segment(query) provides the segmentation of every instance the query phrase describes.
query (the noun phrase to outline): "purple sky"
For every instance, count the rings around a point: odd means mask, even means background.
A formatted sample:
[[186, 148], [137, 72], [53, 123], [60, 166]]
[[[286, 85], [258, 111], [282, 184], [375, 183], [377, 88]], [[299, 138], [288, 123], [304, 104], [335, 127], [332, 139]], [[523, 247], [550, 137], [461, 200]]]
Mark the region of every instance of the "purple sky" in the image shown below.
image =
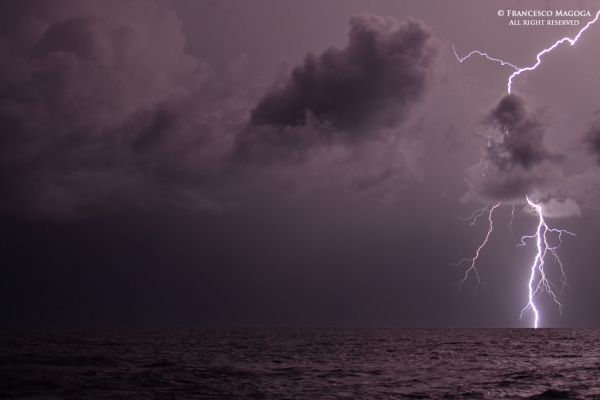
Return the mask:
[[[526, 283], [534, 249], [517, 247], [508, 226], [512, 204], [518, 205], [513, 234], [529, 234], [537, 220], [523, 208], [526, 193], [545, 205], [550, 223], [576, 232], [560, 248], [571, 288], [564, 293], [563, 316], [541, 295], [543, 326], [599, 326], [600, 297], [596, 294], [600, 191], [600, 65], [596, 46], [600, 24], [592, 26], [575, 47], [563, 47], [548, 55], [539, 69], [516, 78], [511, 96], [506, 96], [506, 81], [512, 70], [477, 58], [461, 64], [453, 57], [452, 44], [461, 55], [477, 48], [521, 66], [533, 64], [537, 52], [563, 36], [575, 34], [579, 27], [510, 27], [498, 9], [583, 9], [595, 13], [594, 2], [526, 1], [216, 1], [175, 0], [135, 1], [5, 1], [0, 4], [0, 264], [0, 324], [285, 324], [419, 326], [521, 326], [518, 313], [527, 300]], [[487, 289], [474, 292], [474, 281], [457, 290], [463, 271], [451, 263], [472, 254], [485, 233], [485, 223], [472, 227], [457, 218], [496, 200], [505, 202], [497, 212], [497, 227], [481, 257], [480, 272]]]

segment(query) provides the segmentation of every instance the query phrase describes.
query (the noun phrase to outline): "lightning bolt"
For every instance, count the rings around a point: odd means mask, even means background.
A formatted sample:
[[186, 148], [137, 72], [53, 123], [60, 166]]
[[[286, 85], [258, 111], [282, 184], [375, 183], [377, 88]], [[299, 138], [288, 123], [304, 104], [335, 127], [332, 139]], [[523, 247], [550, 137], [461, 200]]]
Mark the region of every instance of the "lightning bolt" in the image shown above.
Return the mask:
[[518, 69], [510, 75], [507, 85], [507, 90], [509, 94], [511, 93], [513, 80], [522, 73], [534, 70], [541, 64], [542, 60], [542, 56], [552, 51], [564, 43], [569, 43], [570, 46], [574, 46], [586, 30], [596, 22], [597, 22], [600, 16], [600, 11], [598, 11], [593, 19], [588, 22], [573, 38], [565, 37], [561, 38], [549, 47], [542, 50], [536, 56], [536, 63], [531, 66]]
[[514, 69], [514, 71], [509, 77], [507, 83], [507, 91], [510, 95], [512, 91], [512, 85], [515, 78], [526, 72], [535, 70], [541, 65], [543, 56], [551, 52], [561, 45], [567, 43], [571, 46], [575, 45], [583, 34], [600, 18], [600, 9], [595, 15], [595, 17], [582, 27], [574, 37], [564, 37], [558, 40], [550, 46], [537, 53], [536, 58], [536, 62], [530, 66], [520, 68], [507, 61], [489, 56], [487, 53], [479, 50], [473, 50], [464, 57], [460, 57], [457, 53], [455, 48], [453, 45], [453, 51], [456, 58], [461, 64], [472, 56], [478, 55], [490, 61], [499, 63], [503, 66], [507, 65]]
[[[547, 293], [558, 307], [560, 313], [563, 309], [563, 305], [560, 300], [566, 286], [568, 287], [564, 266], [558, 254], [558, 249], [562, 243], [563, 235], [576, 236], [568, 230], [549, 227], [544, 217], [542, 205], [533, 202], [526, 196], [527, 203], [537, 216], [538, 220], [536, 231], [530, 235], [522, 235], [518, 247], [527, 246], [527, 241], [534, 240], [536, 244], [536, 254], [530, 268], [530, 273], [528, 283], [528, 303], [521, 309], [520, 317], [521, 321], [529, 310], [533, 313], [533, 325], [536, 329], [539, 325], [540, 315], [539, 310], [534, 301], [537, 294], [541, 292]], [[464, 258], [452, 265], [458, 266], [467, 264], [463, 277], [458, 283], [461, 289], [472, 274], [477, 281], [476, 291], [479, 286], [485, 287], [481, 279], [477, 265], [482, 251], [488, 243], [494, 228], [493, 212], [501, 205], [500, 201], [492, 206], [488, 205], [475, 211], [468, 217], [459, 219], [472, 225], [476, 224], [477, 219], [487, 214], [488, 218], [488, 228], [485, 236], [472, 257]], [[546, 256], [551, 256], [559, 268], [561, 285], [560, 289], [549, 277], [546, 270]], [[513, 203], [510, 220], [511, 226], [515, 215], [515, 205]], [[552, 235], [556, 238], [557, 245], [551, 245]]]
[[[526, 196], [527, 203], [535, 211], [538, 216], [538, 223], [536, 231], [533, 235], [526, 235], [521, 238], [521, 245], [526, 245], [525, 240], [530, 239], [535, 239], [537, 252], [533, 262], [530, 268], [530, 277], [528, 283], [528, 303], [521, 311], [521, 320], [527, 311], [532, 311], [534, 328], [537, 328], [539, 323], [539, 311], [535, 304], [534, 299], [535, 295], [540, 291], [546, 291], [562, 312], [563, 306], [557, 293], [558, 291], [554, 284], [550, 281], [546, 273], [545, 266], [545, 259], [548, 253], [551, 253], [560, 268], [562, 288], [560, 290], [561, 294], [564, 289], [566, 284], [566, 277], [563, 265], [557, 253], [557, 250], [561, 243], [563, 234], [575, 236], [575, 234], [566, 230], [549, 228], [545, 220], [543, 214], [542, 206], [533, 202]], [[550, 245], [548, 241], [548, 233], [555, 233], [558, 238], [558, 245], [554, 246]]]
[[474, 211], [470, 216], [464, 218], [458, 217], [461, 221], [465, 222], [469, 222], [469, 225], [474, 226], [476, 225], [477, 219], [481, 217], [485, 214], [490, 212], [490, 206], [491, 204], [486, 205], [486, 206]]
[[452, 46], [455, 57], [461, 63], [467, 60], [474, 55], [478, 55], [490, 61], [496, 62], [503, 66], [509, 66], [517, 71], [521, 69], [520, 68], [509, 62], [496, 58], [490, 56], [486, 53], [478, 50], [474, 50], [469, 53], [463, 57], [459, 56], [454, 45]]
[[[564, 290], [567, 284], [564, 266], [557, 252], [564, 234], [575, 236], [574, 233], [562, 229], [550, 228], [546, 223], [541, 205], [533, 202], [526, 196], [527, 203], [536, 213], [539, 221], [535, 233], [531, 235], [525, 235], [521, 237], [520, 246], [526, 246], [526, 240], [535, 239], [536, 247], [536, 255], [530, 268], [530, 276], [528, 282], [528, 301], [521, 311], [521, 320], [527, 311], [531, 311], [533, 315], [533, 324], [535, 329], [539, 326], [540, 313], [534, 301], [536, 296], [540, 291], [548, 293], [562, 313], [563, 306], [560, 300], [560, 295]], [[507, 92], [511, 95], [513, 81], [523, 73], [535, 70], [541, 65], [543, 57], [565, 43], [573, 47], [587, 30], [600, 19], [600, 10], [596, 12], [595, 17], [580, 29], [574, 37], [563, 37], [536, 54], [536, 61], [533, 65], [525, 67], [519, 67], [505, 60], [493, 57], [485, 52], [478, 50], [474, 50], [462, 57], [458, 55], [455, 46], [452, 46], [455, 57], [461, 63], [476, 55], [484, 58], [489, 61], [498, 63], [502, 66], [509, 66], [514, 70], [508, 78], [507, 85]], [[473, 257], [460, 260], [457, 265], [468, 262], [469, 266], [460, 282], [461, 287], [468, 278], [472, 271], [475, 275], [480, 286], [482, 284], [475, 264], [479, 258], [481, 250], [485, 247], [493, 230], [492, 212], [501, 204], [499, 203], [491, 208], [484, 208], [476, 211], [465, 220], [471, 221], [471, 225], [475, 224], [477, 219], [488, 211], [489, 228], [483, 241], [477, 249]], [[549, 252], [559, 267], [561, 278], [561, 286], [560, 290], [551, 282], [546, 273], [545, 266], [545, 259]], [[556, 234], [559, 243], [553, 247], [548, 240], [549, 234]], [[515, 211], [514, 203], [511, 214], [510, 226], [511, 232]]]
[[513, 242], [516, 241], [514, 234], [513, 227], [514, 220], [516, 213], [516, 204], [514, 203], [513, 202], [512, 207], [510, 220], [508, 226], [508, 227], [511, 237], [513, 240]]
[[477, 260], [479, 259], [481, 251], [487, 244], [493, 230], [493, 211], [502, 204], [501, 203], [497, 203], [490, 208], [489, 206], [483, 208], [476, 211], [469, 217], [461, 220], [466, 221], [471, 221], [469, 225], [475, 225], [477, 219], [486, 213], [488, 213], [488, 219], [489, 223], [487, 232], [484, 239], [477, 249], [472, 257], [468, 258], [464, 258], [455, 263], [454, 266], [458, 266], [468, 262], [469, 266], [465, 271], [463, 278], [459, 281], [459, 285], [461, 288], [468, 279], [470, 274], [473, 273], [476, 277], [477, 281], [477, 285], [476, 289], [483, 284], [476, 266]]

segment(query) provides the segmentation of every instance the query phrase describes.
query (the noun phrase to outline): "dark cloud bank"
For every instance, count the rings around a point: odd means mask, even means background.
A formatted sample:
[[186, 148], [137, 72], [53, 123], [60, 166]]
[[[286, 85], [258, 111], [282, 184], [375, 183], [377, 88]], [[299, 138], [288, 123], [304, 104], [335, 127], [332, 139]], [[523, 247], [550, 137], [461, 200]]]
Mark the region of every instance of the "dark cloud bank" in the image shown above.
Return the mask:
[[[430, 86], [435, 50], [432, 33], [423, 24], [409, 19], [401, 21], [366, 14], [352, 17], [347, 44], [306, 58], [284, 79], [267, 90], [242, 83], [188, 53], [180, 20], [167, 2], [127, 1], [56, 1], [0, 2], [0, 204], [3, 277], [0, 283], [1, 322], [26, 323], [168, 321], [232, 322], [352, 320], [359, 314], [385, 319], [385, 305], [396, 304], [398, 287], [387, 282], [410, 282], [404, 275], [413, 273], [396, 268], [399, 255], [416, 254], [424, 230], [415, 230], [398, 246], [402, 232], [382, 230], [382, 207], [359, 213], [351, 201], [373, 193], [377, 202], [389, 201], [400, 190], [415, 143], [403, 143], [404, 125]], [[362, 267], [381, 278], [365, 284]], [[394, 315], [419, 317], [420, 313], [402, 309]], [[295, 201], [293, 195], [302, 189], [309, 195]]]
[[[196, 138], [185, 135], [186, 122], [181, 120], [184, 105], [194, 100], [179, 100], [194, 82], [203, 78], [203, 65], [183, 51], [185, 42], [176, 16], [151, 4], [139, 2], [58, 2], [52, 4], [45, 2], [3, 2], [1, 12], [3, 20], [0, 45], [3, 57], [0, 73], [0, 130], [2, 175], [0, 183], [3, 189], [2, 206], [4, 211], [46, 216], [69, 217], [130, 202], [147, 203], [153, 195], [152, 181], [170, 180], [189, 155], [186, 146], [207, 140], [198, 123]], [[193, 158], [202, 158], [200, 152]]]
[[[360, 319], [415, 325], [472, 325], [475, 317], [493, 324], [515, 325], [513, 311], [521, 306], [522, 286], [513, 277], [522, 270], [506, 268], [506, 248], [492, 243], [489, 269], [509, 283], [498, 294], [478, 298], [474, 317], [472, 293], [455, 294], [456, 271], [439, 267], [470, 252], [479, 232], [465, 232], [455, 215], [465, 213], [455, 201], [465, 189], [462, 182], [465, 165], [474, 162], [479, 153], [466, 154], [462, 116], [446, 103], [470, 94], [451, 91], [429, 106], [428, 97], [438, 89], [439, 43], [426, 25], [410, 18], [398, 20], [367, 14], [351, 17], [347, 44], [332, 48], [326, 41], [312, 52], [269, 88], [258, 88], [211, 66], [201, 55], [188, 53], [185, 30], [175, 10], [178, 2], [162, 1], [0, 1], [0, 248], [4, 267], [0, 287], [0, 321], [87, 321], [103, 314], [108, 321], [156, 320], [155, 313], [186, 321], [241, 322]], [[518, 199], [531, 192], [556, 195], [566, 156], [545, 143], [549, 121], [520, 96], [503, 96], [490, 110], [468, 109], [469, 116], [482, 113], [485, 138], [481, 162], [467, 171], [470, 197], [479, 201]], [[587, 136], [587, 150], [599, 155], [600, 131], [593, 124]], [[451, 132], [455, 153], [447, 155], [434, 130]], [[579, 188], [598, 183], [595, 171], [572, 182]], [[507, 308], [503, 318], [489, 312], [500, 304]], [[365, 208], [354, 207], [353, 199], [370, 200]], [[420, 169], [435, 172], [419, 183]], [[217, 12], [202, 2], [199, 11]], [[308, 196], [294, 198], [303, 189]], [[226, 36], [213, 39], [226, 44]], [[455, 127], [448, 131], [447, 117]], [[446, 79], [455, 79], [449, 68]]]
[[379, 128], [399, 125], [409, 108], [423, 96], [429, 79], [434, 53], [429, 30], [413, 19], [403, 22], [366, 14], [351, 18], [348, 45], [342, 49], [330, 48], [318, 56], [309, 54], [289, 77], [260, 98], [258, 103], [217, 81], [207, 65], [186, 53], [181, 25], [175, 13], [148, 2], [53, 2], [6, 2], [1, 5], [2, 23], [0, 50], [4, 58], [0, 67], [0, 120], [2, 211], [10, 213], [67, 218], [123, 207], [151, 208], [159, 204], [216, 207], [224, 203], [231, 192], [239, 193], [238, 182], [248, 162], [261, 163], [274, 157], [286, 162], [297, 159], [306, 150], [338, 139], [349, 144], [376, 134]]

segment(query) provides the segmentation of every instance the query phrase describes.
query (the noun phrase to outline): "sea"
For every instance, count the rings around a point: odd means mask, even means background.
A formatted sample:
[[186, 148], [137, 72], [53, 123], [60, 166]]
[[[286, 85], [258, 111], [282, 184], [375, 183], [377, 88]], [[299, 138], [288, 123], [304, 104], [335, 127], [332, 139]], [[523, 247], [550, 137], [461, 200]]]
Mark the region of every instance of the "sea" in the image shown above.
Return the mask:
[[13, 399], [600, 399], [600, 330], [568, 329], [359, 329], [215, 328], [211, 329], [120, 330], [82, 330], [4, 331], [0, 333], [0, 398]]

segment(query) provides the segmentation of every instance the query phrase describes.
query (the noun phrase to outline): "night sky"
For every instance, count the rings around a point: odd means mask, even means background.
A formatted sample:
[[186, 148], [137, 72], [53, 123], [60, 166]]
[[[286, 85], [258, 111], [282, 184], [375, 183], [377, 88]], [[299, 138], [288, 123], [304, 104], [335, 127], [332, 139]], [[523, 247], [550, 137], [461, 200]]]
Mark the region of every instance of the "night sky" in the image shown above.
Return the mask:
[[[534, 247], [516, 248], [519, 236], [533, 232], [538, 220], [525, 206], [525, 194], [542, 204], [549, 224], [569, 229], [577, 236], [565, 238], [559, 251], [569, 277], [562, 316], [546, 295], [538, 296], [543, 326], [599, 326], [600, 138], [600, 24], [592, 26], [574, 47], [564, 46], [547, 56], [539, 69], [516, 78], [511, 96], [505, 92], [510, 69], [475, 57], [461, 65], [453, 55], [452, 44], [461, 55], [477, 48], [521, 66], [534, 64], [536, 53], [563, 36], [576, 34], [578, 27], [510, 27], [498, 9], [565, 9], [565, 1], [488, 1], [358, 0], [292, 1], [99, 0], [7, 1], [0, 2], [0, 320], [1, 326], [142, 325], [158, 326], [253, 325], [447, 327], [497, 327], [530, 326], [530, 320], [519, 321], [519, 312], [527, 302], [527, 281]], [[486, 231], [485, 217], [474, 226], [460, 220], [486, 204], [504, 203], [495, 213], [495, 229], [479, 261], [482, 288], [472, 278], [458, 288], [465, 267], [452, 264], [475, 251]], [[572, 1], [567, 8], [595, 11], [594, 2]], [[511, 231], [510, 223], [513, 203], [516, 210]]]

